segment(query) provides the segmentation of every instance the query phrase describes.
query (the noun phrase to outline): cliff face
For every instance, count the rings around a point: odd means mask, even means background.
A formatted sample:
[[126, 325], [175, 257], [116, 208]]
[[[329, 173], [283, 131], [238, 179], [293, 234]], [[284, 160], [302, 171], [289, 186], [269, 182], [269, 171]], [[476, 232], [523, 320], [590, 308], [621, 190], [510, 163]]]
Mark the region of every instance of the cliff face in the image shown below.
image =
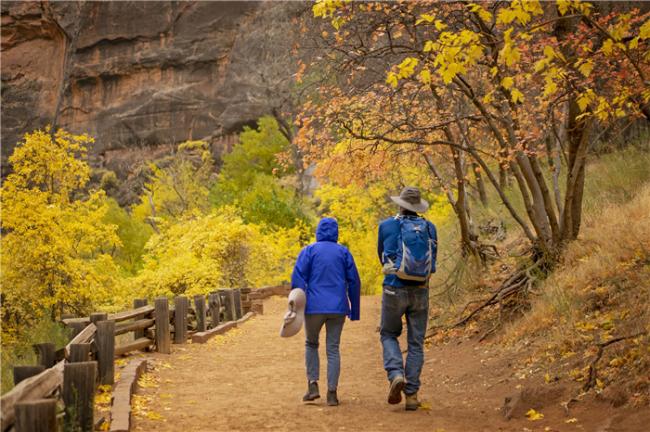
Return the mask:
[[[259, 49], [250, 31], [268, 4], [250, 2], [2, 2], [2, 165], [24, 132], [53, 123], [75, 132], [86, 132], [97, 138], [93, 153], [99, 166], [110, 161], [112, 153], [122, 158], [125, 152], [142, 153], [143, 149], [169, 148], [172, 144], [189, 139], [209, 139], [216, 143], [233, 131], [268, 112], [267, 106], [249, 94], [259, 92], [252, 83], [250, 62], [242, 61]], [[287, 65], [287, 78], [292, 72]]]

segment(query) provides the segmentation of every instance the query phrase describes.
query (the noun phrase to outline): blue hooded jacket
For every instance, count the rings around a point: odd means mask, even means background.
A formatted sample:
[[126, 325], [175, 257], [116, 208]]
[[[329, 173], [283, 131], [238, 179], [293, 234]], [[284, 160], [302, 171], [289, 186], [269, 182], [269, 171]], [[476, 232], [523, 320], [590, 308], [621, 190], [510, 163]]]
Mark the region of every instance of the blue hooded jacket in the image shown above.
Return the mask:
[[354, 260], [348, 249], [338, 243], [338, 222], [332, 218], [323, 218], [318, 225], [316, 233], [316, 242], [305, 247], [299, 255], [292, 274], [292, 288], [303, 288], [306, 292], [306, 305], [305, 314], [347, 314], [352, 321], [360, 319], [360, 280]]

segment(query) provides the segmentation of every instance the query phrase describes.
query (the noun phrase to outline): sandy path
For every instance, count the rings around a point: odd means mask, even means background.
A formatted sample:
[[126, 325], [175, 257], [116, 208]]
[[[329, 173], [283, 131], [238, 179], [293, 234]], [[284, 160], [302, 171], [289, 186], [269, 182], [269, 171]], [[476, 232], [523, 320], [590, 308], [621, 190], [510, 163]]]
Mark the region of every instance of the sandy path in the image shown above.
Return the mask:
[[[342, 370], [339, 388], [340, 407], [328, 407], [322, 397], [317, 404], [305, 405], [300, 400], [306, 388], [304, 365], [304, 333], [289, 339], [278, 338], [279, 319], [285, 309], [286, 299], [274, 298], [265, 301], [265, 314], [254, 318], [225, 337], [217, 337], [207, 344], [174, 346], [171, 356], [154, 355], [154, 362], [158, 365], [152, 374], [158, 382], [138, 392], [150, 401], [144, 404], [155, 413], [154, 419], [136, 417], [133, 430], [141, 431], [302, 431], [500, 431], [545, 430], [590, 431], [611, 417], [609, 408], [600, 407], [595, 413], [577, 410], [573, 415], [582, 420], [579, 424], [565, 424], [565, 417], [560, 406], [548, 407], [544, 421], [532, 422], [525, 419], [505, 421], [499, 412], [504, 396], [510, 394], [517, 383], [508, 361], [499, 355], [498, 349], [467, 342], [429, 349], [426, 356], [421, 397], [431, 408], [414, 412], [404, 412], [403, 405], [393, 406], [386, 404], [387, 383], [381, 362], [381, 350], [377, 330], [380, 297], [364, 297], [362, 301], [362, 321], [345, 323], [341, 345]], [[325, 388], [324, 336], [321, 336], [321, 394]], [[617, 428], [600, 429], [604, 431], [637, 430], [617, 420]], [[594, 410], [587, 406], [582, 410]]]

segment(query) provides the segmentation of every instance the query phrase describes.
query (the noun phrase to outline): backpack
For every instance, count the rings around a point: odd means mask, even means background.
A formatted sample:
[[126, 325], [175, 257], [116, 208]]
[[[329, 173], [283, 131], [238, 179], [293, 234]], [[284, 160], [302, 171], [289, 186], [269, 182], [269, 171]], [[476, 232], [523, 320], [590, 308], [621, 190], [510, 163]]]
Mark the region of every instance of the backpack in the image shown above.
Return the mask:
[[426, 282], [432, 270], [431, 269], [433, 256], [434, 240], [429, 230], [428, 222], [423, 218], [413, 218], [397, 216], [394, 218], [399, 221], [400, 229], [397, 241], [397, 245], [396, 258], [394, 262], [389, 258], [385, 256], [386, 262], [384, 269], [384, 274], [395, 274], [399, 279]]

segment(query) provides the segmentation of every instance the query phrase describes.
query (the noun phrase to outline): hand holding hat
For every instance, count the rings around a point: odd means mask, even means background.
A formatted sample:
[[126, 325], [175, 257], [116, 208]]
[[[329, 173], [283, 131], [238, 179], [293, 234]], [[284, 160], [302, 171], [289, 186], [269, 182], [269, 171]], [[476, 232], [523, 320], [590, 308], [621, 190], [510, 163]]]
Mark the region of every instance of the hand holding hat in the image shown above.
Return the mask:
[[304, 313], [306, 302], [306, 295], [304, 290], [300, 288], [295, 288], [291, 290], [288, 299], [288, 310], [285, 314], [280, 332], [280, 337], [288, 337], [293, 336], [299, 332], [302, 327], [304, 319]]

